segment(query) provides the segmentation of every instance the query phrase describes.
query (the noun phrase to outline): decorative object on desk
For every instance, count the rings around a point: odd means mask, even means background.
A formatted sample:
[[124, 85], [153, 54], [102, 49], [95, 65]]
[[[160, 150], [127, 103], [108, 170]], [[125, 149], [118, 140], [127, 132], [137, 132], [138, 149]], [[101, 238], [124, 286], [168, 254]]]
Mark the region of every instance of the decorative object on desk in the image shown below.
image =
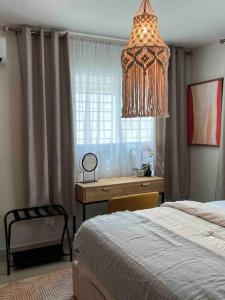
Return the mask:
[[143, 176], [147, 176], [149, 177], [153, 175], [154, 175], [154, 156], [155, 152], [153, 150], [150, 145], [146, 144], [145, 144], [143, 148], [143, 150], [141, 156], [141, 168], [145, 170], [145, 175]]
[[134, 170], [136, 176], [139, 177], [150, 177], [152, 176], [152, 172], [151, 167], [149, 164], [143, 164], [140, 169], [136, 168], [133, 169], [133, 172]]
[[143, 150], [141, 154], [141, 163], [144, 164], [148, 163], [150, 162], [151, 164], [155, 153], [154, 151], [149, 144], [145, 144], [143, 147]]
[[144, 171], [144, 176], [149, 177], [153, 176], [152, 175], [152, 170], [150, 164], [144, 164], [143, 163], [142, 168]]
[[[80, 166], [83, 171], [83, 183], [88, 183], [97, 181], [95, 179], [95, 171], [98, 165], [98, 160], [97, 156], [93, 153], [87, 153], [81, 158], [81, 162]], [[88, 173], [92, 173], [93, 171], [93, 180], [85, 180], [85, 175], [86, 171]]]
[[126, 118], [145, 117], [168, 117], [168, 69], [170, 54], [169, 48], [164, 42], [160, 35], [158, 27], [158, 18], [154, 13], [149, 1], [150, 0], [143, 0], [141, 6], [134, 19], [132, 32], [128, 43], [122, 53], [121, 59], [123, 72], [123, 81], [122, 96], [123, 102], [122, 117]]
[[144, 177], [145, 175], [145, 170], [143, 169], [135, 169], [133, 170], [137, 172], [136, 173], [137, 177]]
[[221, 108], [222, 104], [223, 84], [223, 78], [198, 83], [190, 85], [188, 89], [188, 143], [192, 145], [220, 146], [221, 130]]

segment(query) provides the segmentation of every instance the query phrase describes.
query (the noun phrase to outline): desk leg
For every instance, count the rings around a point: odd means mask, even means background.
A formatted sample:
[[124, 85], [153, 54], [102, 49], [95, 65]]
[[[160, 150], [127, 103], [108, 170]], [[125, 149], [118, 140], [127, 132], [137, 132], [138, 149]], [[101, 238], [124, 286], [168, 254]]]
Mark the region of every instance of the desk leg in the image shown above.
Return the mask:
[[83, 223], [86, 219], [86, 204], [83, 203], [82, 205], [83, 213]]
[[76, 216], [73, 215], [73, 239], [74, 237], [74, 236], [76, 232]]
[[161, 194], [161, 199], [162, 205], [165, 201], [165, 195], [163, 191]]

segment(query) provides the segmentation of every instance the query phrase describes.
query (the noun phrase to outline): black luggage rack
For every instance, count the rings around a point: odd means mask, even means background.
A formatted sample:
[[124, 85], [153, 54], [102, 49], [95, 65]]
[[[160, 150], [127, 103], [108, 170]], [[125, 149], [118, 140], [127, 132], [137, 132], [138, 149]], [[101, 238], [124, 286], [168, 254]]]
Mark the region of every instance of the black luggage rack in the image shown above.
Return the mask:
[[[12, 254], [14, 260], [14, 264], [19, 265], [26, 259], [27, 265], [38, 264], [42, 262], [46, 262], [63, 256], [70, 256], [70, 261], [72, 261], [72, 246], [69, 232], [68, 223], [68, 215], [65, 210], [61, 205], [49, 205], [47, 206], [43, 206], [12, 210], [7, 213], [4, 218], [5, 236], [6, 245], [7, 267], [7, 275], [10, 275], [10, 268], [14, 266], [10, 264]], [[60, 244], [52, 246], [29, 250], [17, 252], [11, 252], [11, 233], [12, 225], [18, 222], [44, 218], [55, 217], [58, 216], [64, 216], [64, 225]], [[63, 248], [63, 242], [66, 233], [69, 249], [69, 254], [65, 254]], [[31, 257], [29, 261], [29, 256]], [[26, 266], [26, 264], [23, 265]]]

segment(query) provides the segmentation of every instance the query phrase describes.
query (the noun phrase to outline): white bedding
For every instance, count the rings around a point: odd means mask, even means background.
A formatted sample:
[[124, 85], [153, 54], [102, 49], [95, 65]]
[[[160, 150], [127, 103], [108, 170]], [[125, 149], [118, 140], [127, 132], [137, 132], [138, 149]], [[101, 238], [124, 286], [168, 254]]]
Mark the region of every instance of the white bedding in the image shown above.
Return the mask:
[[215, 208], [195, 202], [185, 201], [184, 202], [163, 204], [164, 207], [130, 213], [116, 213], [115, 215], [98, 217], [88, 221], [80, 228], [75, 240], [75, 246], [77, 253], [77, 259], [83, 261], [96, 276], [103, 286], [118, 300], [166, 299], [171, 300], [179, 299], [192, 300], [202, 299], [206, 300], [225, 299], [225, 210]]
[[[138, 213], [171, 230], [176, 233], [217, 253], [225, 256], [225, 208], [212, 207], [202, 203], [189, 201], [181, 201], [183, 202], [168, 203], [162, 204], [163, 210], [159, 208], [148, 210], [139, 211]], [[202, 211], [204, 206], [204, 212], [207, 212], [212, 215], [214, 211], [217, 215], [221, 214], [223, 222], [217, 224], [217, 222], [212, 223], [200, 217], [197, 210], [197, 215], [193, 215], [193, 211], [198, 209]], [[183, 210], [175, 209], [183, 207]], [[188, 206], [189, 208], [189, 214], [188, 211]], [[187, 208], [185, 212], [185, 207]]]

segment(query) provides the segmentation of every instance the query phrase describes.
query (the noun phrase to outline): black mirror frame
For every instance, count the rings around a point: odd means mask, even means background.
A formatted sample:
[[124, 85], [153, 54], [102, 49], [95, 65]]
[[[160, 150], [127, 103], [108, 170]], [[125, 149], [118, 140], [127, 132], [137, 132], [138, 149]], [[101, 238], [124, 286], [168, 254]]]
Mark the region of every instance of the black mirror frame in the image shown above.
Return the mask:
[[[96, 169], [98, 165], [98, 160], [97, 156], [93, 153], [89, 152], [91, 153], [87, 153], [83, 156], [81, 164], [84, 171], [88, 172], [89, 173], [90, 173], [96, 170]], [[89, 155], [90, 155], [94, 156], [96, 160], [96, 164], [94, 168], [91, 170], [86, 170], [84, 166], [84, 162], [85, 158]]]

